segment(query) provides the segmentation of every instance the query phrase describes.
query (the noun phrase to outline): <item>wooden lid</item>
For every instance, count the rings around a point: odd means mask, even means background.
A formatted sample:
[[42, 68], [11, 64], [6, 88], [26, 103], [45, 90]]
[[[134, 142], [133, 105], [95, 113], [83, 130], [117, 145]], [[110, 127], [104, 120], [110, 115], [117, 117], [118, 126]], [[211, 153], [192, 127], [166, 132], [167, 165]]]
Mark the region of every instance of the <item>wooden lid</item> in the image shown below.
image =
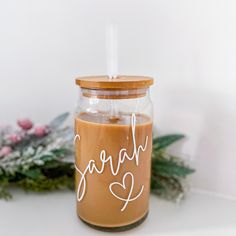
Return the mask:
[[118, 90], [137, 89], [142, 88], [146, 88], [150, 87], [153, 83], [153, 78], [149, 77], [141, 76], [117, 76], [116, 78], [112, 79], [111, 79], [107, 76], [90, 76], [86, 77], [80, 77], [76, 78], [76, 84], [80, 86], [81, 88], [96, 89], [105, 89]]

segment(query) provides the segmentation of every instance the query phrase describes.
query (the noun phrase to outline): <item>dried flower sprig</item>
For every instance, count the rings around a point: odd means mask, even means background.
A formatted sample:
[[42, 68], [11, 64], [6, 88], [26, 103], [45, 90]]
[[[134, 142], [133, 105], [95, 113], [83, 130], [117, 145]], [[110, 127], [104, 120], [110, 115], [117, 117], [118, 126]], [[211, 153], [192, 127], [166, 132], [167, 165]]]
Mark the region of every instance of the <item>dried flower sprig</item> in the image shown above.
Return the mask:
[[[62, 127], [63, 123], [70, 113], [65, 113], [55, 118], [55, 119], [47, 125], [41, 126], [34, 126], [32, 121], [28, 119], [18, 120], [17, 123], [20, 129], [18, 130], [13, 130], [9, 127], [0, 127], [0, 198], [9, 199], [13, 197], [8, 190], [9, 187], [14, 186], [22, 188], [27, 191], [32, 191], [41, 192], [67, 188], [74, 189], [74, 164], [71, 158], [74, 152], [73, 147], [73, 131], [71, 127]], [[177, 200], [181, 199], [184, 195], [186, 191], [186, 177], [195, 171], [188, 167], [180, 158], [172, 156], [166, 152], [166, 148], [173, 143], [184, 137], [183, 135], [167, 135], [153, 139], [152, 167], [151, 190], [159, 196], [166, 199]]]

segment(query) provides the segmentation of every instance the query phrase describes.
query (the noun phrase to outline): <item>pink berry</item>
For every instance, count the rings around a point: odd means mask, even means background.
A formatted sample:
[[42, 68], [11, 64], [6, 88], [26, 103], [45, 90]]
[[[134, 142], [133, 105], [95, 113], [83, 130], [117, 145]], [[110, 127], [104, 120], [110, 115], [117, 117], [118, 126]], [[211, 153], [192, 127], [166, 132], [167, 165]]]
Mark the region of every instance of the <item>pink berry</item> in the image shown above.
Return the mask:
[[15, 144], [20, 142], [22, 139], [19, 135], [15, 134], [13, 134], [9, 136], [9, 139], [12, 143], [16, 143]]
[[12, 152], [12, 148], [9, 146], [3, 146], [0, 150], [0, 157], [2, 157], [6, 156]]
[[33, 126], [33, 124], [31, 120], [27, 119], [20, 119], [22, 120], [18, 120], [17, 123], [23, 130], [30, 130]]
[[46, 135], [46, 133], [47, 135], [49, 131], [47, 126], [37, 126], [36, 128], [35, 126], [34, 132], [35, 136], [40, 137], [42, 137]]

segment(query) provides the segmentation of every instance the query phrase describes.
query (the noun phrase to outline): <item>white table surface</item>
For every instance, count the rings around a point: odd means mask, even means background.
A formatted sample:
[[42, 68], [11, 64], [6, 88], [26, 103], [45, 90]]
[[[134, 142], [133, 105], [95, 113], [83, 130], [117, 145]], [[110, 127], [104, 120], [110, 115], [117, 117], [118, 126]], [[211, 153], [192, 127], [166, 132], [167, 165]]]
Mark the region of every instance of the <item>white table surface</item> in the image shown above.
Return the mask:
[[[58, 192], [47, 194], [26, 194], [22, 192], [14, 192], [14, 199], [7, 202], [0, 199], [0, 236], [66, 236], [109, 235], [112, 233], [105, 233], [92, 229], [77, 219], [75, 212], [75, 198], [73, 192]], [[155, 196], [151, 196], [149, 217], [142, 225], [130, 231], [114, 234], [123, 235], [189, 235], [187, 236], [204, 235], [222, 235], [226, 236], [229, 235], [236, 236], [236, 201], [227, 200], [215, 197], [194, 193], [189, 193], [187, 199], [180, 204], [176, 204], [161, 200]]]

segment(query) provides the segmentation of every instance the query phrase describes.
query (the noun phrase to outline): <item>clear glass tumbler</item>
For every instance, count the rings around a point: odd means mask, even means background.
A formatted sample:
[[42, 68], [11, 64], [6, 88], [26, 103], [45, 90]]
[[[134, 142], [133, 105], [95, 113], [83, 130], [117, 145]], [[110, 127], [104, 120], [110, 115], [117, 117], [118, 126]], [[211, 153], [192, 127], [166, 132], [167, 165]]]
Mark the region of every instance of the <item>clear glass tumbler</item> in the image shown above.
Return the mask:
[[79, 98], [75, 116], [75, 152], [76, 186], [77, 210], [78, 217], [83, 221], [93, 227], [104, 230], [115, 231], [121, 231], [135, 226], [141, 223], [146, 217], [148, 213], [150, 186], [152, 141], [152, 103], [150, 99], [149, 88], [153, 84], [153, 79], [149, 77], [133, 76], [119, 76], [113, 80], [106, 76], [96, 76], [94, 77], [81, 77], [76, 79], [76, 84], [79, 85]]

